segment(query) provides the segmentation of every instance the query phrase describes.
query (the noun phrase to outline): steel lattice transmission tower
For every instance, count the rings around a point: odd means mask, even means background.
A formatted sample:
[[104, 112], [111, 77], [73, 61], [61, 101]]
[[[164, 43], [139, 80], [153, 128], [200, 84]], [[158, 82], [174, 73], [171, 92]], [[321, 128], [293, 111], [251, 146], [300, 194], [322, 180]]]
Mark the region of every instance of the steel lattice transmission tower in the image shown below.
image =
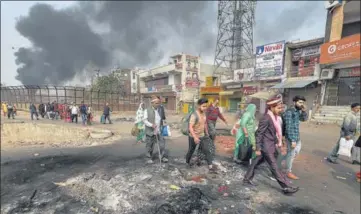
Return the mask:
[[[233, 70], [236, 69], [254, 67], [255, 59], [253, 45], [253, 31], [255, 23], [255, 16], [256, 0], [251, 1], [218, 1], [218, 33], [217, 40], [214, 63], [215, 67], [215, 74], [219, 77], [225, 75], [233, 77]], [[218, 67], [227, 67], [227, 74], [218, 71]]]

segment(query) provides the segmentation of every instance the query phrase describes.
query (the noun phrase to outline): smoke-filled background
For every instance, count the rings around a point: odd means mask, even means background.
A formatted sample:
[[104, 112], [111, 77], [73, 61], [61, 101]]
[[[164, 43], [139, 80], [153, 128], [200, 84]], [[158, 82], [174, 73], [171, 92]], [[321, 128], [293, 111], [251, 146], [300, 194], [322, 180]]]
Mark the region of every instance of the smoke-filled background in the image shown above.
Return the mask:
[[[183, 2], [171, 1], [167, 2], [139, 1], [113, 1], [111, 2], [77, 2], [64, 9], [56, 9], [49, 4], [41, 3], [34, 4], [29, 10], [27, 15], [19, 17], [16, 22], [15, 27], [20, 34], [31, 42], [31, 47], [20, 47], [15, 52], [17, 71], [16, 79], [25, 84], [62, 84], [72, 80], [76, 77], [84, 77], [91, 76], [98, 67], [102, 72], [108, 72], [111, 67], [127, 68], [140, 67], [150, 67], [166, 63], [170, 55], [181, 52], [202, 56], [207, 63], [213, 63], [217, 31], [217, 2]], [[326, 18], [322, 2], [258, 2], [256, 13], [255, 46], [277, 41], [295, 39], [308, 35], [304, 40], [323, 35], [324, 24], [321, 30], [319, 25], [314, 26], [317, 21]], [[312, 35], [311, 31], [316, 31]]]

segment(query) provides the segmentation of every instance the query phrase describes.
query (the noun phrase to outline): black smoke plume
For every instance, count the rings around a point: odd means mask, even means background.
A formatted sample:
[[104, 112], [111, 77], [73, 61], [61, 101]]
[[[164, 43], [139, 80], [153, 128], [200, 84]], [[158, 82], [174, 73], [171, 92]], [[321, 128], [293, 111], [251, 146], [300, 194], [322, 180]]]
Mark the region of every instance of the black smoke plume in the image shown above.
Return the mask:
[[134, 1], [130, 2], [124, 1], [113, 1], [111, 2], [79, 2], [67, 9], [57, 10], [46, 4], [37, 4], [31, 7], [28, 15], [19, 19], [16, 24], [17, 31], [32, 43], [32, 48], [20, 48], [15, 54], [18, 67], [16, 78], [24, 84], [60, 84], [73, 79], [77, 73], [83, 72], [85, 67], [90, 63], [103, 71], [114, 66], [125, 68], [130, 68], [136, 66], [146, 66], [157, 63], [168, 55], [183, 51], [195, 54], [214, 52], [214, 39], [215, 35], [210, 27], [210, 23], [216, 23], [216, 14], [209, 15], [207, 12], [210, 6], [207, 2], [172, 2]]

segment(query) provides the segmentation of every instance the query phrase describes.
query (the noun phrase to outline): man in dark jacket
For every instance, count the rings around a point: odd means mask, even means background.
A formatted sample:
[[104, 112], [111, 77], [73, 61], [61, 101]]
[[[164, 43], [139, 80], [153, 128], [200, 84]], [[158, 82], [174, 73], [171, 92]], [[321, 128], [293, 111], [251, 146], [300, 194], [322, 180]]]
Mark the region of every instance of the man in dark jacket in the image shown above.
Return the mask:
[[35, 115], [37, 120], [39, 120], [37, 111], [36, 107], [34, 103], [31, 103], [29, 108], [31, 116], [31, 120], [35, 119], [33, 117], [33, 115]]
[[110, 125], [111, 124], [112, 124], [110, 117], [111, 110], [109, 106], [109, 103], [106, 103], [106, 104], [103, 111], [104, 119], [103, 124], [105, 124], [107, 119], [108, 119]]
[[281, 120], [280, 114], [282, 110], [282, 100], [278, 97], [267, 101], [268, 111], [263, 117], [260, 121], [258, 128], [256, 132], [256, 152], [257, 157], [253, 159], [251, 164], [248, 169], [243, 181], [245, 185], [249, 185], [256, 186], [252, 181], [254, 174], [255, 167], [259, 165], [265, 161], [267, 162], [273, 175], [282, 188], [283, 192], [286, 194], [291, 194], [296, 192], [300, 189], [297, 187], [291, 187], [289, 181], [285, 177], [285, 176], [278, 167], [275, 155], [276, 151], [276, 146], [282, 146], [282, 128], [279, 122], [280, 118]]
[[45, 115], [45, 106], [42, 102], [40, 105], [39, 103], [38, 109], [40, 114], [43, 119]]

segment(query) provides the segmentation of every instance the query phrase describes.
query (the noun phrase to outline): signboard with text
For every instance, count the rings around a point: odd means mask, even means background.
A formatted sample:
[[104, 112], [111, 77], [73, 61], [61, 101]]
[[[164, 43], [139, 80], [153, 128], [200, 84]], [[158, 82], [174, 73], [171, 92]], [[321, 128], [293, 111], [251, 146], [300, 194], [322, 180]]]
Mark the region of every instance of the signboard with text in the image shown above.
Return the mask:
[[210, 87], [201, 87], [200, 89], [200, 93], [219, 93], [221, 91], [221, 87], [217, 86], [214, 86]]
[[256, 93], [257, 91], [257, 87], [255, 86], [244, 86], [242, 89], [243, 94], [246, 95], [251, 95]]
[[254, 68], [245, 68], [243, 69], [238, 69], [234, 70], [234, 81], [241, 81], [245, 82], [248, 81], [252, 81], [254, 74], [255, 71]]
[[320, 55], [320, 45], [315, 45], [317, 46], [313, 46], [302, 48], [297, 49], [292, 51], [292, 61], [297, 61], [301, 59], [302, 58], [307, 57]]
[[283, 63], [285, 47], [285, 41], [282, 41], [270, 44], [256, 47], [256, 67], [254, 75], [257, 79], [259, 79], [271, 77], [278, 77], [279, 75], [280, 79], [283, 72]]
[[345, 37], [340, 40], [335, 41], [323, 44], [321, 47], [321, 49], [320, 64], [331, 64], [349, 61], [352, 60], [360, 60], [360, 34], [356, 34], [351, 36]]

